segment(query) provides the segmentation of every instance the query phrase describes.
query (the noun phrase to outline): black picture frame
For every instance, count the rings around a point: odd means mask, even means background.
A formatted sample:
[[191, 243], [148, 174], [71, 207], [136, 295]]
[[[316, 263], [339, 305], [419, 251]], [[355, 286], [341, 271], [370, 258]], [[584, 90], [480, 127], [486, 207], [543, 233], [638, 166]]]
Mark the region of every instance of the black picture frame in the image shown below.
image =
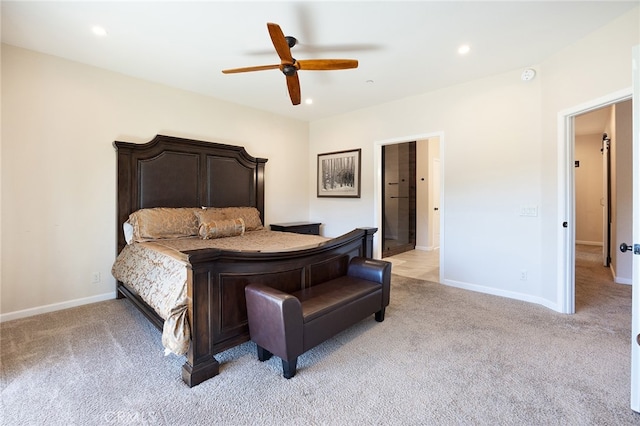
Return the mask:
[[317, 197], [344, 198], [360, 198], [361, 194], [361, 149], [348, 150], [318, 154], [317, 167]]

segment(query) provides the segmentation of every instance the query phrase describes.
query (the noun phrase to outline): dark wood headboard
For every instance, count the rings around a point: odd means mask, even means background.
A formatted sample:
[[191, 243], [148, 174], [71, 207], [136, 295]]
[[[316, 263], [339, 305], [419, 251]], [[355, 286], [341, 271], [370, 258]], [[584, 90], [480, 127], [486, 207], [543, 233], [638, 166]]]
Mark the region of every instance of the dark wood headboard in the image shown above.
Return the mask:
[[125, 244], [122, 226], [132, 212], [142, 208], [163, 207], [221, 207], [254, 206], [260, 211], [261, 220], [264, 224], [264, 167], [267, 159], [251, 157], [243, 147], [181, 138], [162, 135], [158, 135], [149, 142], [144, 144], [115, 141], [114, 146], [117, 152], [117, 253], [121, 251]]

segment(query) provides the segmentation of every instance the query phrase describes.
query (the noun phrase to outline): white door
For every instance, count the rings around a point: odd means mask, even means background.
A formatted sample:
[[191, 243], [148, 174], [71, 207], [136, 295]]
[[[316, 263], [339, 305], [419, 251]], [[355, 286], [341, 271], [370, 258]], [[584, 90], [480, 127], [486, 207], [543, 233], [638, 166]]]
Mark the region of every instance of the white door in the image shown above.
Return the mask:
[[433, 195], [433, 204], [434, 206], [432, 226], [433, 230], [433, 235], [432, 246], [437, 250], [440, 246], [440, 159], [434, 159], [432, 166], [432, 174], [431, 178]]
[[[633, 78], [633, 116], [632, 120], [633, 132], [633, 205], [632, 244], [640, 249], [640, 132], [640, 45], [633, 48], [632, 74]], [[633, 257], [632, 274], [632, 313], [631, 388], [631, 407], [635, 412], [640, 412], [640, 253], [635, 253]]]

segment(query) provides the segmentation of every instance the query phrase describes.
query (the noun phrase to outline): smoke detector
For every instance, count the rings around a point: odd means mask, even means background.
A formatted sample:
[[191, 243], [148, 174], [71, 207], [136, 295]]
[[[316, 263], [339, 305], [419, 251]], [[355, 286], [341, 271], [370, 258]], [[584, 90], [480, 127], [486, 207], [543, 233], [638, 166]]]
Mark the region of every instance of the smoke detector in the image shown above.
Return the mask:
[[532, 80], [535, 76], [536, 75], [536, 71], [534, 69], [528, 68], [523, 71], [521, 75], [521, 80], [524, 81], [528, 81]]

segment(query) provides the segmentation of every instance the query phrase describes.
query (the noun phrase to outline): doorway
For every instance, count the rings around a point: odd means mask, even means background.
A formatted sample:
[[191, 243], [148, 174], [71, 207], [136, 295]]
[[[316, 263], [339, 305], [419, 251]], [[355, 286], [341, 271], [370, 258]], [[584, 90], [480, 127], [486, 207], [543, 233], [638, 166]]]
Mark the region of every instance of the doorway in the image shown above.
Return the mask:
[[[580, 247], [577, 232], [579, 211], [577, 204], [578, 181], [574, 172], [578, 153], [577, 144], [580, 131], [580, 118], [606, 110], [611, 110], [608, 127], [597, 136], [601, 136], [602, 240], [602, 250], [592, 252], [600, 256], [600, 264], [615, 284], [609, 290], [613, 292], [620, 288], [620, 284], [632, 285], [631, 298], [632, 311], [631, 318], [632, 349], [631, 360], [631, 408], [635, 411], [640, 411], [640, 396], [637, 373], [640, 363], [640, 334], [638, 330], [638, 299], [637, 289], [640, 281], [637, 257], [621, 253], [623, 241], [638, 241], [638, 196], [639, 184], [638, 140], [632, 129], [638, 122], [637, 106], [640, 92], [636, 79], [634, 95], [624, 91], [560, 115], [560, 129], [565, 134], [565, 187], [560, 189], [561, 193], [565, 190], [566, 219], [573, 219], [563, 242], [565, 274], [564, 291], [565, 300], [560, 300], [567, 313], [575, 313], [577, 304], [581, 310], [589, 301], [583, 288], [578, 292], [576, 281], [578, 261], [584, 261], [577, 255], [584, 256], [585, 246]], [[587, 280], [583, 277], [579, 280], [580, 288]], [[598, 269], [593, 268], [588, 272], [590, 276]]]
[[576, 116], [574, 130], [574, 165], [575, 187], [575, 237], [577, 245], [596, 246], [601, 247], [602, 258], [601, 262], [604, 267], [609, 267], [611, 259], [611, 253], [610, 249], [613, 220], [612, 215], [612, 164], [612, 144], [610, 135], [612, 123], [615, 123], [615, 109], [612, 104], [604, 107]]
[[416, 141], [382, 146], [382, 169], [383, 173], [382, 194], [382, 234], [383, 238], [382, 257], [388, 257], [415, 249], [416, 243]]
[[[560, 292], [559, 307], [561, 312], [571, 314], [575, 312], [575, 278], [576, 234], [576, 190], [575, 161], [580, 161], [575, 156], [576, 120], [580, 115], [595, 111], [615, 104], [630, 100], [632, 92], [624, 90], [559, 113], [559, 133], [564, 136], [564, 149], [560, 151], [559, 162], [562, 184], [559, 188], [560, 199], [565, 201], [558, 210], [559, 216], [558, 241], [561, 241], [561, 255], [558, 259], [559, 263], [558, 274]], [[616, 233], [620, 232], [612, 226], [612, 245], [611, 256], [615, 263]], [[615, 206], [619, 203], [620, 199], [611, 201], [611, 206]], [[612, 212], [610, 216], [615, 217], [616, 213]]]
[[631, 262], [629, 257], [618, 256], [617, 244], [631, 233], [632, 216], [631, 196], [632, 176], [631, 150], [632, 146], [631, 135], [631, 99], [610, 103], [602, 107], [574, 116], [574, 167], [575, 245], [600, 245], [601, 261], [602, 266], [608, 269], [613, 281], [618, 284], [631, 284]]
[[[416, 141], [416, 239], [415, 250], [387, 258], [393, 261], [395, 267], [404, 260], [396, 261], [398, 256], [407, 256], [418, 255], [421, 265], [428, 268], [429, 278], [424, 278], [429, 281], [442, 282], [444, 273], [442, 266], [445, 262], [444, 243], [446, 238], [442, 224], [443, 219], [441, 214], [444, 210], [444, 195], [441, 191], [445, 166], [444, 150], [445, 138], [444, 132], [422, 133], [374, 142], [374, 187], [375, 223], [380, 236], [373, 240], [374, 258], [382, 258], [383, 244], [382, 232], [383, 226], [383, 185], [382, 152], [385, 146], [404, 143], [408, 141]], [[428, 265], [423, 262], [423, 254], [429, 254]], [[437, 162], [437, 172], [432, 167]], [[433, 173], [437, 173], [437, 177], [433, 179]]]

